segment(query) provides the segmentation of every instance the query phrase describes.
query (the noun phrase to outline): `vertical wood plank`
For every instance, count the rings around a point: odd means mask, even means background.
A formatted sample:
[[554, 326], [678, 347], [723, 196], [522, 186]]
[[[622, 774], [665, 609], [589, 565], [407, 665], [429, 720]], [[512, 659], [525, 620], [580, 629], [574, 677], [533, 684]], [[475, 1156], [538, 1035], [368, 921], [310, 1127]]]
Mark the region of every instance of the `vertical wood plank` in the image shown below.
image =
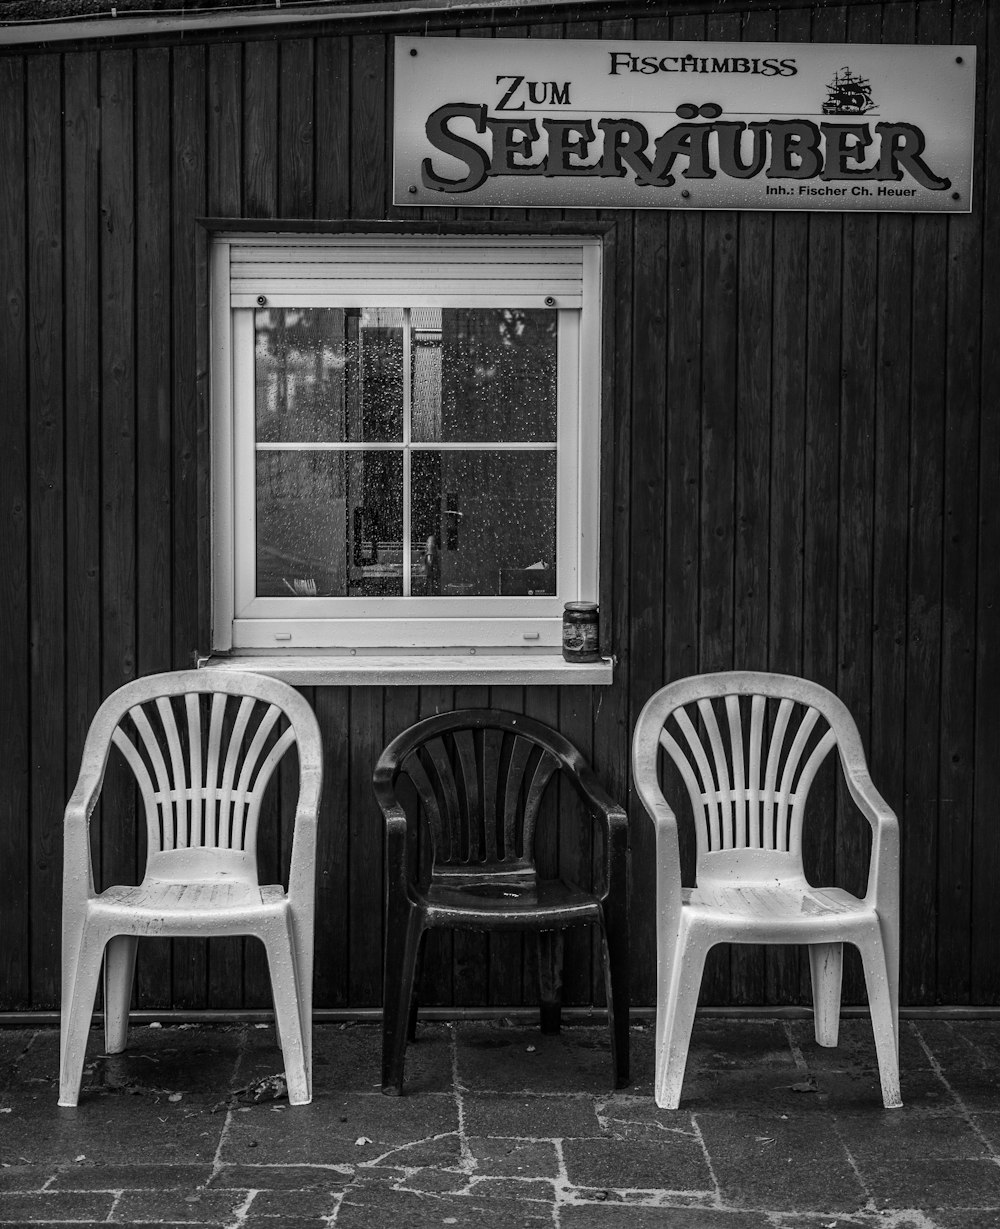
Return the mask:
[[[1000, 1003], [1000, 913], [995, 906], [996, 885], [1000, 880], [1000, 842], [996, 841], [995, 800], [1000, 794], [1000, 759], [995, 752], [1000, 743], [1000, 707], [995, 700], [1000, 693], [1000, 572], [994, 564], [1000, 556], [1000, 501], [995, 496], [1000, 487], [1000, 400], [991, 394], [981, 400], [979, 452], [979, 535], [977, 559], [975, 753], [973, 844], [973, 903], [974, 923], [971, 936], [971, 993], [974, 1003]], [[982, 319], [986, 337], [1000, 319], [1000, 174], [993, 160], [987, 158], [978, 179], [982, 196], [973, 203], [982, 225]], [[989, 71], [984, 122], [979, 131], [984, 134], [1000, 131], [1000, 90], [995, 87], [1000, 70], [1000, 8], [994, 4], [984, 9], [985, 29], [980, 35], [979, 48], [986, 48], [986, 67]], [[980, 390], [1000, 387], [1000, 348], [989, 344], [981, 350]]]
[[[918, 215], [913, 222], [913, 350], [911, 367], [910, 500], [908, 583], [909, 624], [906, 687], [906, 808], [902, 826], [904, 899], [901, 992], [904, 1001], [917, 1004], [935, 1002], [938, 925], [937, 904], [937, 869], [940, 850], [938, 819], [941, 695], [942, 568], [944, 477], [942, 470], [945, 413], [946, 319], [941, 307], [947, 296], [947, 217]], [[917, 37], [919, 42], [947, 42], [950, 37], [950, 6], [938, 0], [917, 7]]]
[[315, 168], [316, 216], [323, 218], [347, 217], [349, 211], [350, 191], [350, 41], [346, 38], [324, 38], [316, 40], [315, 62], [316, 84], [315, 111]]
[[[489, 936], [490, 963], [489, 968], [488, 1001], [490, 1005], [518, 1005], [525, 1001], [522, 974], [524, 963], [525, 937], [518, 933], [498, 933]], [[519, 713], [524, 713], [524, 688], [516, 686], [495, 686], [490, 689], [489, 703], [491, 707], [504, 711]], [[527, 1002], [532, 1003], [536, 1000], [528, 997]]]
[[136, 580], [138, 625], [137, 662], [140, 675], [169, 669], [171, 658], [171, 501], [170, 464], [172, 452], [170, 388], [171, 354], [164, 324], [169, 315], [170, 228], [169, 199], [162, 190], [170, 175], [170, 131], [162, 121], [170, 95], [170, 59], [168, 49], [156, 48], [136, 53], [136, 210], [135, 255], [137, 284], [141, 289], [136, 312], [136, 399], [137, 435], [136, 469], [139, 497]]
[[702, 276], [703, 215], [696, 211], [674, 211], [668, 218], [667, 357], [666, 519], [664, 585], [664, 683], [698, 672], [698, 641], [699, 515], [701, 484], [701, 367], [700, 350], [704, 288]]
[[65, 213], [64, 292], [65, 332], [66, 456], [71, 459], [66, 475], [66, 708], [68, 785], [78, 770], [88, 725], [102, 698], [100, 668], [100, 506], [99, 223], [98, 158], [99, 141], [98, 64], [96, 52], [66, 54], [64, 61], [64, 199], [73, 203]]
[[[773, 299], [774, 215], [768, 211], [747, 211], [740, 214], [738, 226], [738, 256], [735, 460], [734, 663], [738, 668], [759, 669], [767, 665], [769, 544], [771, 449]], [[742, 39], [757, 42], [772, 41], [776, 35], [773, 12], [749, 12], [743, 20]]]
[[[423, 963], [419, 981], [418, 998], [422, 1005], [449, 1006], [456, 1002], [453, 931], [445, 929], [434, 929], [425, 936], [423, 951]], [[452, 711], [455, 707], [455, 694], [453, 688], [440, 686], [423, 686], [419, 692], [419, 718], [429, 717], [438, 713]], [[426, 833], [421, 833], [421, 839], [429, 839]]]
[[[942, 578], [941, 709], [938, 912], [939, 916], [936, 999], [949, 1003], [968, 1003], [971, 977], [972, 885], [976, 679], [975, 624], [978, 542], [978, 471], [969, 465], [979, 446], [982, 279], [981, 213], [949, 215], [947, 222], [947, 358], [945, 398], [944, 508]], [[954, 0], [950, 41], [957, 45], [979, 42], [981, 6]], [[985, 84], [981, 74], [977, 83], [976, 132], [982, 131]], [[976, 185], [983, 173], [982, 144], [978, 145], [972, 180]], [[996, 335], [986, 345], [995, 349]]]
[[0, 1001], [7, 1010], [25, 1008], [32, 1003], [29, 889], [31, 880], [31, 688], [34, 671], [26, 649], [30, 642], [29, 577], [29, 453], [26, 414], [13, 411], [29, 402], [27, 226], [29, 196], [25, 104], [25, 63], [21, 57], [9, 56], [0, 61], [0, 107], [5, 118], [0, 128], [0, 155], [5, 174], [0, 179], [0, 220], [5, 238], [0, 247], [0, 399], [11, 411], [0, 416], [0, 495], [3, 519], [0, 537], [0, 572], [5, 578], [5, 598], [0, 604], [0, 675], [5, 681], [5, 702], [0, 708], [0, 744], [5, 748], [5, 783], [0, 795], [0, 923], [6, 940], [0, 947]]
[[314, 1000], [317, 1007], [344, 1007], [348, 1005], [350, 912], [348, 890], [350, 855], [349, 813], [345, 801], [349, 795], [350, 747], [350, 689], [342, 687], [318, 687], [315, 692], [315, 710], [322, 734], [324, 782], [320, 806], [317, 839], [317, 875]]
[[[420, 709], [420, 688], [409, 686], [389, 686], [384, 691], [383, 742], [377, 749], [376, 759], [391, 740], [414, 724], [418, 720]], [[372, 806], [373, 823], [377, 825], [380, 836], [384, 842], [384, 824], [381, 812], [377, 805]], [[380, 879], [384, 901], [384, 865], [380, 865]], [[368, 793], [372, 793], [370, 776]], [[380, 981], [380, 1003], [382, 1002]], [[384, 928], [384, 908], [382, 914]], [[380, 951], [380, 960], [384, 953]], [[380, 979], [382, 966], [380, 963]]]
[[349, 799], [350, 821], [350, 930], [349, 985], [351, 1006], [377, 1006], [381, 1001], [383, 934], [383, 824], [372, 790], [372, 773], [384, 744], [384, 695], [382, 687], [358, 687], [351, 692], [351, 749]]
[[351, 149], [350, 216], [357, 218], [378, 218], [383, 216], [387, 199], [388, 174], [382, 156], [385, 145], [386, 122], [384, 89], [385, 59], [390, 41], [383, 35], [357, 35], [352, 39], [351, 58]]
[[[172, 136], [172, 354], [173, 462], [171, 476], [173, 496], [173, 612], [173, 668], [186, 668], [192, 664], [192, 653], [199, 649], [199, 583], [199, 535], [204, 531], [199, 519], [199, 443], [200, 408], [198, 396], [198, 258], [196, 218], [206, 213], [206, 57], [204, 47], [182, 46], [173, 51]], [[207, 1005], [208, 966], [206, 944], [193, 940], [173, 941], [173, 1006], [194, 1007]]]
[[314, 208], [314, 41], [310, 39], [291, 39], [280, 44], [279, 196], [279, 216], [291, 218], [313, 217]]
[[[560, 782], [558, 828], [558, 874], [567, 881], [588, 890], [594, 890], [595, 846], [604, 846], [592, 819], [583, 812], [574, 790]], [[563, 989], [563, 1003], [587, 1005], [598, 1001], [596, 993], [604, 984], [595, 982], [593, 975], [595, 937], [592, 926], [570, 928], [565, 934]], [[591, 764], [593, 752], [593, 689], [567, 685], [558, 690], [558, 728]], [[606, 877], [602, 875], [598, 883], [602, 888]]]
[[[453, 933], [454, 994], [456, 1006], [473, 1006], [488, 1002], [492, 959], [492, 940], [496, 937], [484, 932], [457, 930]], [[454, 688], [454, 706], [456, 710], [468, 708], [483, 708], [489, 706], [489, 688], [484, 686], [464, 686]]]
[[174, 50], [172, 113], [172, 303], [173, 361], [172, 384], [173, 426], [173, 667], [188, 667], [199, 644], [199, 557], [199, 407], [197, 394], [198, 360], [197, 305], [198, 295], [196, 218], [206, 213], [206, 59], [203, 47], [181, 47]]
[[[536, 862], [540, 876], [551, 877], [556, 874], [559, 862], [558, 835], [558, 784], [552, 782], [544, 795], [538, 813], [535, 842]], [[525, 714], [552, 728], [558, 728], [559, 716], [559, 700], [558, 689], [554, 687], [525, 687]], [[522, 982], [525, 1003], [533, 1006], [539, 1002], [540, 993], [537, 943], [529, 936], [525, 936], [522, 961]]]
[[29, 59], [27, 70], [28, 269], [30, 566], [31, 671], [32, 841], [32, 993], [34, 1001], [50, 1007], [59, 999], [59, 918], [57, 909], [36, 906], [38, 902], [61, 899], [61, 823], [65, 797], [65, 652], [64, 439], [62, 173], [60, 117], [61, 65], [57, 54]]
[[278, 86], [278, 44], [270, 41], [252, 41], [244, 45], [244, 105], [243, 199], [246, 216], [254, 218], [269, 218], [277, 215], [278, 156], [277, 152]]
[[243, 71], [243, 49], [241, 43], [220, 43], [209, 46], [207, 53], [207, 196], [209, 215], [217, 217], [239, 217], [241, 212], [243, 110], [242, 105]]

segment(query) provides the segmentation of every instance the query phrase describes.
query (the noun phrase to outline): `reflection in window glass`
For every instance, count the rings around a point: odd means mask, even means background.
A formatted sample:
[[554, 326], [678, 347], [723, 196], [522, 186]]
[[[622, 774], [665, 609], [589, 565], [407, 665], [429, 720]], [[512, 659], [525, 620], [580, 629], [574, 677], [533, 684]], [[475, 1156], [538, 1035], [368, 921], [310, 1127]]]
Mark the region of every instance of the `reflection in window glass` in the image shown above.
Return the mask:
[[255, 311], [256, 393], [256, 437], [259, 442], [352, 442], [401, 440], [403, 399], [403, 313], [402, 309], [282, 308]]
[[257, 453], [256, 554], [258, 596], [385, 596], [402, 594], [402, 453], [393, 451], [358, 452], [269, 450]]
[[414, 545], [425, 551], [422, 593], [444, 596], [505, 596], [555, 594], [556, 456], [555, 451], [485, 451], [438, 450], [415, 452], [412, 457], [412, 534]]
[[413, 348], [414, 388], [413, 440], [429, 442], [497, 442], [556, 441], [557, 313], [538, 309], [446, 308], [434, 313], [438, 330], [434, 331], [429, 311], [423, 328], [415, 327]]

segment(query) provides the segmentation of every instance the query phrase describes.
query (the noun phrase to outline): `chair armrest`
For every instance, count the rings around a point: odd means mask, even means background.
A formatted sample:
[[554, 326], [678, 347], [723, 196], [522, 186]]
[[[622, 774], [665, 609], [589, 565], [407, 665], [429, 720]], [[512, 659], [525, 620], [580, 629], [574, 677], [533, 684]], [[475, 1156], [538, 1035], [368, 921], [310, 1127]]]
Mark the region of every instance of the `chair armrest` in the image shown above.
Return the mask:
[[605, 837], [605, 898], [612, 889], [612, 885], [623, 875], [627, 882], [628, 836], [628, 818], [624, 809], [611, 798], [601, 785], [588, 765], [563, 762], [562, 770], [572, 783], [589, 816], [602, 826]]
[[[64, 910], [80, 904], [97, 894], [89, 838], [90, 821], [102, 791], [118, 715], [115, 692], [102, 703], [90, 725], [82, 752], [80, 769], [73, 792], [66, 806], [64, 814], [63, 863], [63, 896]], [[83, 867], [87, 868], [86, 881], [81, 874]]]
[[679, 923], [682, 903], [682, 882], [677, 823], [675, 814], [657, 787], [653, 793], [647, 788], [638, 790], [641, 801], [655, 829], [656, 887], [656, 899], [657, 927], [666, 925], [673, 933]]
[[316, 809], [311, 805], [300, 804], [295, 815], [292, 846], [289, 868], [289, 881], [288, 896], [301, 907], [312, 908], [315, 900], [317, 826], [318, 828]]
[[[103, 775], [95, 780], [91, 778], [86, 785], [78, 784], [65, 809], [63, 830], [63, 897], [64, 907], [69, 904], [78, 903], [96, 895], [93, 867], [89, 835], [89, 824], [99, 796]], [[87, 874], [85, 879], [80, 872], [85, 866]]]
[[408, 821], [404, 810], [397, 802], [387, 804], [383, 802], [382, 807], [385, 829], [385, 851], [386, 893], [399, 893], [403, 899], [409, 899], [408, 846]]
[[852, 799], [872, 828], [872, 846], [866, 895], [866, 900], [887, 906], [899, 899], [900, 847], [899, 826], [897, 817], [876, 789], [866, 769], [844, 762], [843, 767], [848, 789]]
[[589, 815], [603, 825], [606, 835], [610, 836], [613, 830], [621, 825], [627, 827], [627, 816], [623, 808], [611, 798], [601, 785], [592, 770], [588, 767], [563, 763], [562, 770], [572, 783], [577, 793], [582, 800]]

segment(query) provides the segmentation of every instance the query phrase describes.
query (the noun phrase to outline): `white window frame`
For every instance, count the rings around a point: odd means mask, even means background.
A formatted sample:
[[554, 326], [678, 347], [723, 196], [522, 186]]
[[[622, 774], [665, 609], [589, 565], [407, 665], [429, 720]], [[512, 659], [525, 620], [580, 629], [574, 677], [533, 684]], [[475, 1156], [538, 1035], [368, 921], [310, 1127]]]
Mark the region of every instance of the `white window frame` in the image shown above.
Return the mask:
[[[440, 278], [396, 277], [392, 294], [348, 275], [297, 282], [280, 278], [281, 266], [238, 265], [233, 254], [240, 246], [290, 248], [316, 247], [320, 258], [330, 261], [329, 250], [371, 248], [372, 236], [224, 235], [213, 237], [210, 256], [213, 648], [214, 652], [395, 651], [553, 650], [560, 645], [562, 608], [565, 601], [598, 600], [599, 513], [601, 244], [596, 238], [379, 235], [377, 242], [426, 269], [446, 252], [472, 263], [479, 248], [488, 256], [507, 246], [524, 263], [534, 245], [541, 256], [564, 250], [568, 264], [579, 270], [574, 284], [560, 282], [541, 264], [538, 276], [505, 281], [501, 265], [488, 267], [460, 286], [444, 287]], [[255, 593], [255, 514], [254, 311], [262, 294], [268, 306], [391, 307], [443, 306], [544, 308], [559, 312], [557, 395], [556, 595], [535, 597], [257, 597]]]

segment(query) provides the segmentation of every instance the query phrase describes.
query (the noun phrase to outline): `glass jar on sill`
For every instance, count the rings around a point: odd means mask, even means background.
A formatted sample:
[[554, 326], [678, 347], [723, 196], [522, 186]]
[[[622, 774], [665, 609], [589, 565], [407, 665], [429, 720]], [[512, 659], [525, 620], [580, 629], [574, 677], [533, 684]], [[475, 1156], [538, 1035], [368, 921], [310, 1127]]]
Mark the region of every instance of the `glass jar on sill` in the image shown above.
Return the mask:
[[565, 660], [572, 663], [583, 663], [600, 661], [599, 639], [598, 604], [589, 602], [570, 602], [565, 604], [562, 621], [562, 653]]

